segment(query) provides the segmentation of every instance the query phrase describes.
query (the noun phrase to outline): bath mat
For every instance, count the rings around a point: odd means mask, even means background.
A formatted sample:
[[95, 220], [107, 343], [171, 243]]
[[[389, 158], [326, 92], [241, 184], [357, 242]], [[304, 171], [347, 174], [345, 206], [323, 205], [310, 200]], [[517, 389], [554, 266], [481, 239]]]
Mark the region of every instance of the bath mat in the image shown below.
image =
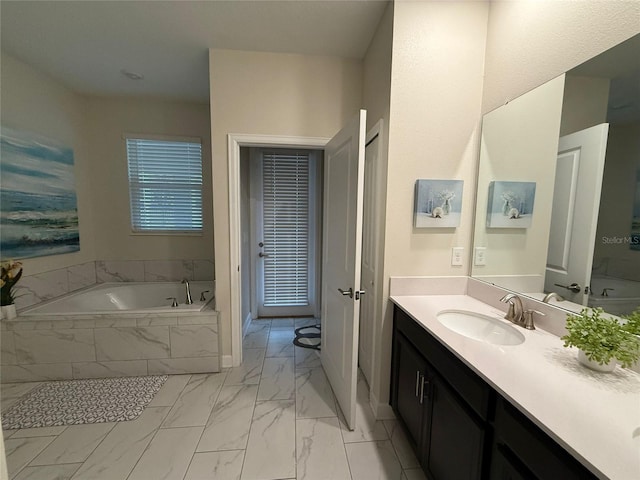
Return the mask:
[[299, 347], [313, 349], [317, 350], [321, 350], [320, 343], [320, 339], [321, 335], [320, 330], [320, 325], [310, 326], [302, 327], [295, 329], [295, 337], [293, 341], [294, 345]]
[[141, 414], [167, 379], [167, 375], [154, 376], [122, 377], [98, 379], [84, 379], [47, 382], [31, 391], [22, 399], [2, 413], [2, 426], [5, 430], [95, 423], [114, 422], [133, 420]]

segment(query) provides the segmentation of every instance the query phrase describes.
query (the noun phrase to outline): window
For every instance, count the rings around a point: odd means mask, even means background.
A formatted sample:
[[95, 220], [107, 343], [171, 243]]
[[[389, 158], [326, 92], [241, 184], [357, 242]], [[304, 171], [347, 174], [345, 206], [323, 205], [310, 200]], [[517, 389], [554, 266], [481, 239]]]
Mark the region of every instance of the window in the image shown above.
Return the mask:
[[132, 231], [143, 233], [191, 233], [198, 234], [202, 232], [202, 168], [201, 143], [200, 139], [141, 138], [126, 137]]

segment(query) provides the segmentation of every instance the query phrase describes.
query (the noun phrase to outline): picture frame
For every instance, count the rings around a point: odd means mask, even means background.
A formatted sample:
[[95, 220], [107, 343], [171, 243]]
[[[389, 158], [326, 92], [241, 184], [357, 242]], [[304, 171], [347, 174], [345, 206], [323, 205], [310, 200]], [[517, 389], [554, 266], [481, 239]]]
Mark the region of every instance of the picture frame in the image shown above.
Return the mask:
[[489, 185], [487, 214], [486, 223], [487, 228], [529, 228], [532, 224], [534, 209], [536, 186], [536, 182], [506, 181], [492, 181]]
[[79, 224], [74, 169], [74, 156], [72, 148], [61, 142], [27, 131], [14, 129], [2, 126], [0, 137], [0, 154], [2, 158], [0, 185], [0, 247], [3, 257], [20, 259], [70, 253], [80, 250]]
[[414, 224], [415, 228], [454, 228], [460, 226], [462, 204], [463, 188], [463, 180], [457, 180], [423, 179], [417, 179], [415, 186], [414, 217]]

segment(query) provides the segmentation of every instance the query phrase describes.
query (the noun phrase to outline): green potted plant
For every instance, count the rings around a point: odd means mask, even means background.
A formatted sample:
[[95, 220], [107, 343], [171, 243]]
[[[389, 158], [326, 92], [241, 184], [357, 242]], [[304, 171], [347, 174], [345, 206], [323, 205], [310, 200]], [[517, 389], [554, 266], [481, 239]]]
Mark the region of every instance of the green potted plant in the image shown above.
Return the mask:
[[639, 337], [640, 340], [640, 306], [636, 310], [629, 315], [623, 316], [626, 321], [623, 325], [623, 329], [628, 332]]
[[626, 330], [616, 317], [604, 316], [602, 308], [585, 308], [579, 314], [567, 315], [566, 327], [568, 334], [562, 337], [565, 347], [573, 346], [579, 348], [578, 360], [591, 369], [607, 372], [613, 370], [617, 361], [625, 368], [632, 366], [640, 357], [640, 344], [632, 333]]
[[14, 301], [15, 299], [14, 288], [15, 284], [18, 282], [22, 275], [22, 263], [15, 261], [9, 260], [7, 261], [2, 261], [0, 265], [0, 304], [3, 317], [11, 320], [17, 317]]

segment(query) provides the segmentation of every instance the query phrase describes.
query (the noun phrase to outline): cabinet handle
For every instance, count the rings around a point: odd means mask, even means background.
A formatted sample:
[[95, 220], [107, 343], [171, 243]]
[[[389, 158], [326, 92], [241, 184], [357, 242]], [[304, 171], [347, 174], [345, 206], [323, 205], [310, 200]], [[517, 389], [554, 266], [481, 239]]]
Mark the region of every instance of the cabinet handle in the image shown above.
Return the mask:
[[[428, 389], [429, 383], [429, 382], [423, 375], [421, 378], [420, 387], [419, 404], [423, 404], [424, 399], [425, 395], [425, 384], [426, 384]], [[428, 393], [427, 396], [428, 398]]]
[[419, 395], [420, 381], [421, 375], [419, 369], [417, 372], [416, 370], [416, 375], [415, 392], [415, 396], [418, 397]]

